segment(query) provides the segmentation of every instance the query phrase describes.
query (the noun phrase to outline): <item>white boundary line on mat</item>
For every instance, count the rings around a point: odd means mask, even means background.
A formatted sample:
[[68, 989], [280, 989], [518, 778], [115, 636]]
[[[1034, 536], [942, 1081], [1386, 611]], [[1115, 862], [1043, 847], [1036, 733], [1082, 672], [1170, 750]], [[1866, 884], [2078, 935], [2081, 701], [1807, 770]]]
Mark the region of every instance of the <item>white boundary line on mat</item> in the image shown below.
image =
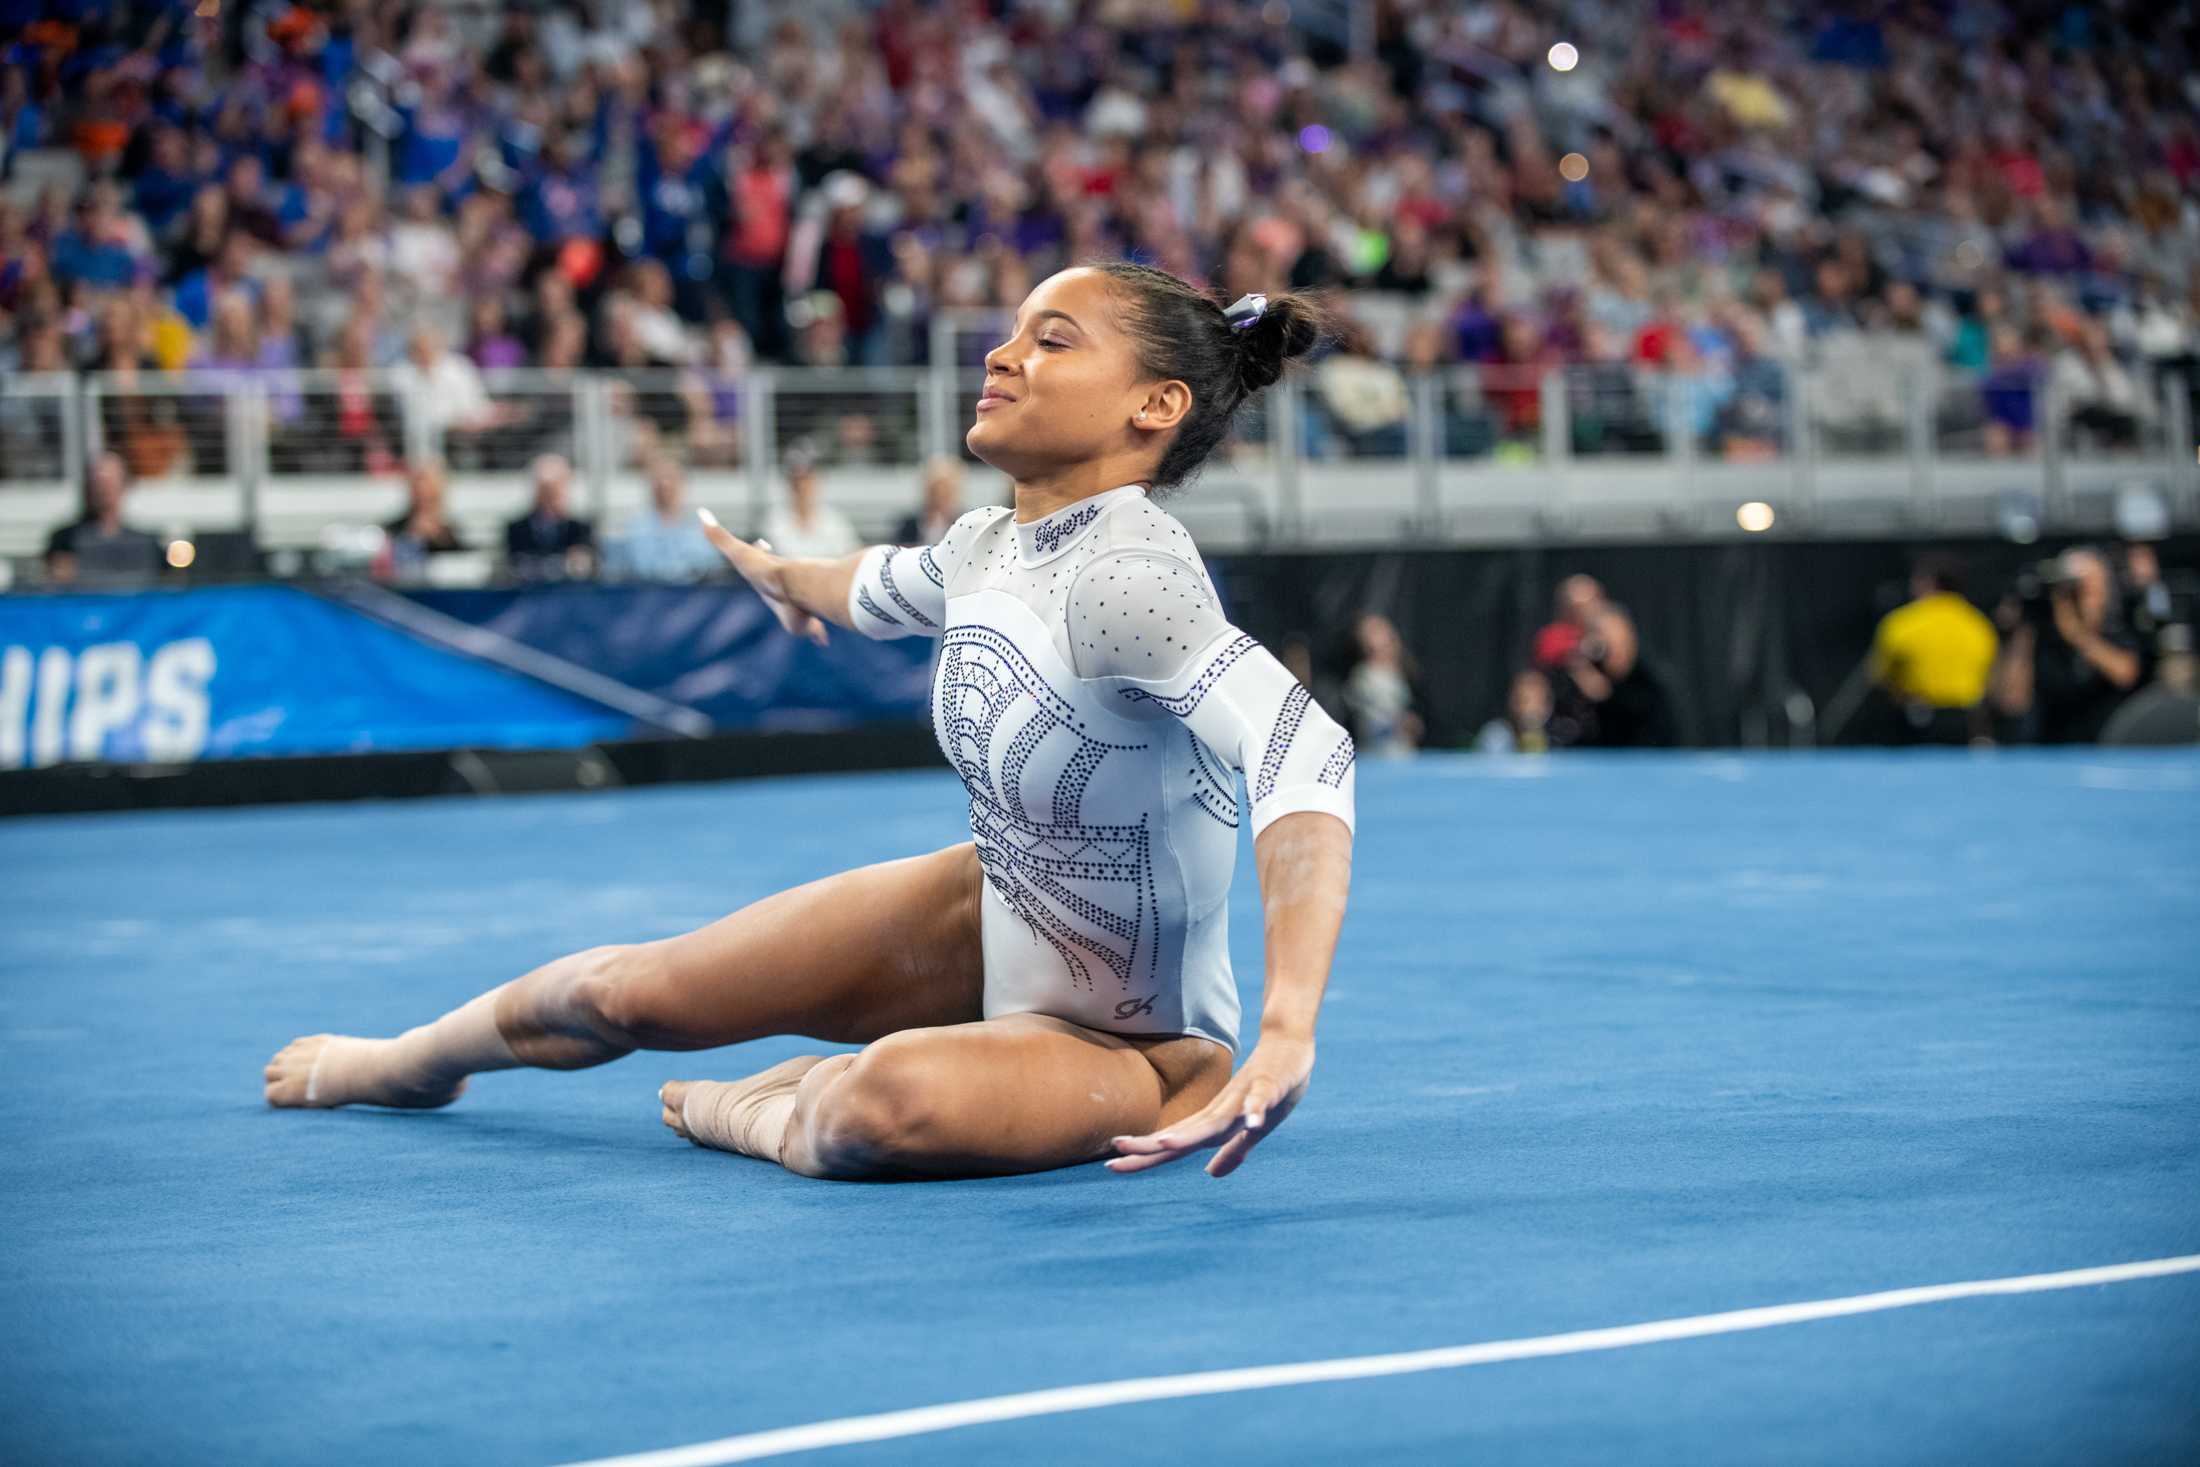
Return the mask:
[[710, 1467], [819, 1449], [919, 1435], [975, 1425], [1152, 1401], [1432, 1371], [1532, 1358], [1592, 1352], [1779, 1326], [1975, 1297], [2034, 1293], [2200, 1272], [2200, 1254], [2067, 1271], [1927, 1286], [1526, 1338], [1397, 1353], [1132, 1379], [1049, 1389], [834, 1420], [738, 1435], [693, 1445], [592, 1460], [570, 1467]]

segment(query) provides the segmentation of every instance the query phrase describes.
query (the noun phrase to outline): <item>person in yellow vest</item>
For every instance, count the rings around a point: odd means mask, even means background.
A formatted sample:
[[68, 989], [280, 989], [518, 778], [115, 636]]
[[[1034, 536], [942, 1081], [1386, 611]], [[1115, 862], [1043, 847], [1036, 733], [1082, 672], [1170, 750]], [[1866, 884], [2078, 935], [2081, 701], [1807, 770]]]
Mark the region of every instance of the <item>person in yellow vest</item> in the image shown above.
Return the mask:
[[1982, 706], [2000, 641], [1992, 622], [1963, 595], [1961, 565], [1946, 556], [1925, 556], [1918, 561], [1911, 574], [1911, 601], [1887, 614], [1878, 624], [1870, 659], [1871, 677], [1893, 706], [1892, 742], [1913, 744], [1962, 744], [1983, 740], [1988, 734]]

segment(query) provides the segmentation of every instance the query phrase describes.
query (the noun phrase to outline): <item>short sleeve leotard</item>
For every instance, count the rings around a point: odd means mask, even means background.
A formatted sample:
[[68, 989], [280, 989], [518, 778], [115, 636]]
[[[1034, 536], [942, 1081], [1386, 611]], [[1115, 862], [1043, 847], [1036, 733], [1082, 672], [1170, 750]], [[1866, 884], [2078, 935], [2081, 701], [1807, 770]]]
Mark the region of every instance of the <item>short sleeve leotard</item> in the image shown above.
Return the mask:
[[[972, 836], [985, 876], [983, 922], [985, 1016], [1033, 1011], [1125, 1035], [1197, 1034], [1234, 1049], [1240, 1013], [1228, 952], [1226, 910], [1241, 820], [1257, 834], [1284, 813], [1318, 810], [1352, 823], [1354, 744], [1271, 653], [1226, 621], [1196, 548], [1182, 526], [1134, 485], [1085, 498], [1043, 519], [1019, 525], [1005, 507], [974, 511], [958, 520], [936, 547], [868, 550], [849, 594], [855, 628], [876, 639], [922, 635], [940, 640], [931, 701], [937, 741], [968, 790]], [[1239, 774], [1248, 786], [1250, 811], [1239, 801]]]

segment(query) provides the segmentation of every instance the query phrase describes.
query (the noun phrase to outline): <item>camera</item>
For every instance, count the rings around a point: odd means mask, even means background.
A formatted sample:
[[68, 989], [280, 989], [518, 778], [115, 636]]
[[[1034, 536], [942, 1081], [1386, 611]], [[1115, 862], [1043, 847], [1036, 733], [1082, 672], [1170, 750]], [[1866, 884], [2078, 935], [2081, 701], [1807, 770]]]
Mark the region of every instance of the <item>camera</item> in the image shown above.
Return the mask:
[[2075, 584], [2078, 577], [2064, 554], [2040, 560], [2022, 568], [2012, 582], [2012, 590], [2020, 606], [2024, 620], [2043, 630], [2053, 624], [2052, 596], [2055, 591]]

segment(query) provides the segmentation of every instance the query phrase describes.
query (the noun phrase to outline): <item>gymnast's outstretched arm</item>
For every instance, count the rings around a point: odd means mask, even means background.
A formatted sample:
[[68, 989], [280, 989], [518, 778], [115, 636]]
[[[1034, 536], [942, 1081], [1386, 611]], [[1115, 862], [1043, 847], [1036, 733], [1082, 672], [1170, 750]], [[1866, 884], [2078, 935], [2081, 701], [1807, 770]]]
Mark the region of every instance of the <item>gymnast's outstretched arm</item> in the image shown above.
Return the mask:
[[706, 507], [696, 511], [709, 540], [768, 604], [788, 631], [824, 645], [828, 637], [826, 622], [846, 628], [852, 625], [848, 608], [851, 589], [867, 551], [832, 559], [800, 559], [778, 556], [765, 543], [744, 541], [723, 527]]
[[707, 536], [774, 611], [787, 630], [823, 645], [827, 637], [826, 624], [852, 629], [874, 639], [941, 636], [946, 620], [945, 578], [986, 511], [975, 511], [959, 520], [939, 545], [919, 548], [879, 545], [842, 557], [830, 559], [791, 559], [773, 554], [763, 542], [747, 543], [723, 528], [707, 510], [699, 510]]

